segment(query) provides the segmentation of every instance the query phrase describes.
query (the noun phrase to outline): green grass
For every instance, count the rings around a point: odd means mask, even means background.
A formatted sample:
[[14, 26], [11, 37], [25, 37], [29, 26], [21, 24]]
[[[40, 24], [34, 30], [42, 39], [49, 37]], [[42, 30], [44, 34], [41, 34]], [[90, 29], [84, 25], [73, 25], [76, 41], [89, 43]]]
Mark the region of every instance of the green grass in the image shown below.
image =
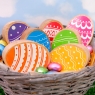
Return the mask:
[[0, 95], [5, 95], [3, 90], [0, 86]]
[[95, 95], [95, 81], [93, 84], [93, 87], [89, 89], [85, 95]]

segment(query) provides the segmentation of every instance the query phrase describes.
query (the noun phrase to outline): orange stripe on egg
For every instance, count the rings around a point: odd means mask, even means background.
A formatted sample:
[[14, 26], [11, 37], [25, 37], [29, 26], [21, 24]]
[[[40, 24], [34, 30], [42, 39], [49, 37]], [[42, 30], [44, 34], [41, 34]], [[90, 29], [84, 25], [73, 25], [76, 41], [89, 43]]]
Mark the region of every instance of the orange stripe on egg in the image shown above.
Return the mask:
[[[14, 59], [15, 53], [15, 52], [14, 48], [11, 48], [6, 55], [6, 62], [9, 67], [11, 67], [12, 64]], [[10, 59], [11, 57], [11, 61]]]
[[[37, 63], [38, 59], [38, 55], [37, 57], [38, 53], [38, 45], [34, 44], [36, 45], [36, 48], [37, 52], [36, 50], [37, 53], [34, 65], [32, 69], [33, 72], [36, 68]], [[33, 55], [34, 55], [34, 54], [33, 53]]]
[[[25, 71], [26, 72], [28, 72], [28, 70], [31, 64], [32, 58], [32, 51], [33, 53], [31, 42], [30, 44], [30, 50], [31, 48], [30, 52], [31, 52], [29, 56], [30, 58], [29, 64], [28, 65]], [[30, 72], [31, 72], [31, 71], [30, 70]]]

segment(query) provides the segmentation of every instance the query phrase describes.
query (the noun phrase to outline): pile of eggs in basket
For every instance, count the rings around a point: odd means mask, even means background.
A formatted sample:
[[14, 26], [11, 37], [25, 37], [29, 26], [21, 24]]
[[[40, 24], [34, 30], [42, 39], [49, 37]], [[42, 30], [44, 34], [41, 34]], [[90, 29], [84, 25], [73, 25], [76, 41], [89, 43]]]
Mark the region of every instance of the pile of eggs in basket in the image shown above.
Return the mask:
[[[72, 20], [70, 22], [67, 26], [66, 28], [62, 26], [64, 25], [59, 22], [59, 21], [51, 19], [50, 20], [46, 20], [38, 27], [40, 28], [31, 28], [30, 26], [23, 22], [14, 21], [7, 24], [5, 26], [2, 33], [3, 38], [4, 39], [0, 40], [0, 56], [2, 56], [5, 63], [8, 67], [15, 71], [23, 73], [33, 71], [35, 70], [36, 72], [44, 74], [49, 74], [67, 71], [72, 71], [80, 70], [86, 66], [87, 66], [88, 61], [89, 63], [91, 53], [93, 53], [93, 49], [91, 45], [89, 45], [90, 41], [92, 40], [93, 34], [93, 29], [92, 22], [87, 16], [81, 15], [76, 17]], [[33, 57], [30, 53], [31, 52], [33, 52]], [[16, 56], [21, 57], [17, 59], [15, 58], [17, 58]], [[21, 61], [19, 62], [17, 64], [17, 61]], [[82, 57], [80, 58], [79, 57], [81, 56], [82, 54]], [[89, 35], [89, 39], [87, 38]], [[22, 51], [21, 52], [21, 53], [18, 52]], [[14, 54], [12, 53], [13, 51], [14, 53]], [[80, 59], [78, 60], [77, 60], [78, 58]], [[81, 61], [82, 59], [83, 63]], [[32, 65], [30, 64], [31, 62], [32, 64]], [[18, 66], [15, 65], [19, 64], [18, 65]], [[78, 23], [79, 25], [76, 24]], [[9, 35], [4, 35], [7, 34]], [[40, 63], [41, 65], [38, 64]], [[31, 48], [32, 46], [32, 50]], [[3, 55], [2, 53], [3, 51]], [[10, 57], [11, 55], [11, 59]], [[64, 66], [63, 64], [64, 62]]]

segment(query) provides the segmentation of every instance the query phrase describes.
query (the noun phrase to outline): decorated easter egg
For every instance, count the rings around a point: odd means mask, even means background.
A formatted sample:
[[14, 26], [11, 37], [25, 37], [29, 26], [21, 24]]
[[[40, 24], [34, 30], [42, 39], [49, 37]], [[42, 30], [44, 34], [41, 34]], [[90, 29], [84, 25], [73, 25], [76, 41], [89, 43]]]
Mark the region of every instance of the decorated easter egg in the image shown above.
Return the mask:
[[[26, 23], [19, 21], [14, 21], [7, 23], [4, 27], [2, 33], [3, 38], [7, 43], [17, 40], [19, 40], [23, 32], [29, 27]], [[5, 36], [5, 34], [6, 34], [6, 35]]]
[[2, 53], [5, 47], [4, 45], [0, 44], [0, 56], [2, 56]]
[[86, 46], [89, 44], [92, 39], [94, 31], [93, 28], [93, 23], [91, 19], [87, 16], [83, 15], [79, 15], [79, 16], [74, 17], [67, 26], [67, 28], [71, 28], [76, 29], [79, 33], [81, 37], [82, 41], [82, 43]]
[[60, 24], [62, 23], [56, 20], [50, 19], [45, 20], [42, 24], [41, 24], [39, 28], [43, 30], [48, 36], [50, 40], [51, 44], [55, 36], [58, 32], [64, 28], [62, 24]]
[[48, 71], [48, 69], [44, 67], [38, 67], [37, 69], [36, 67], [36, 72], [43, 73], [41, 74], [46, 74]]
[[4, 45], [5, 47], [7, 44], [4, 40], [0, 40], [0, 44]]
[[60, 72], [62, 70], [62, 66], [58, 63], [53, 63], [55, 62], [51, 63], [50, 63], [47, 68], [48, 68], [48, 70], [52, 71], [56, 71]]
[[13, 70], [17, 72], [25, 73], [33, 71], [35, 71], [37, 67], [42, 66], [47, 67], [47, 66], [50, 62], [50, 56], [48, 50], [43, 46], [35, 42], [34, 42], [27, 40], [17, 40], [19, 41], [15, 41], [8, 44], [5, 48], [3, 52], [3, 55], [2, 56], [5, 63], [7, 65]]
[[41, 30], [37, 28], [29, 28], [25, 31], [24, 31], [20, 39], [24, 39], [33, 41], [43, 45], [50, 51], [51, 50], [50, 41], [47, 35]]
[[88, 45], [87, 47], [91, 54], [93, 51], [93, 49], [91, 45]]
[[80, 44], [64, 44], [66, 45], [62, 45], [58, 47], [53, 50], [52, 49], [50, 56], [51, 54], [51, 62], [55, 62], [61, 64], [62, 68], [62, 72], [73, 71], [77, 71], [82, 69], [88, 64], [90, 57], [90, 52], [89, 51], [84, 45]]
[[74, 30], [70, 29], [66, 29], [62, 30], [55, 36], [51, 46], [52, 50], [53, 49], [61, 45], [67, 44], [70, 43], [81, 43], [81, 39], [79, 33]]

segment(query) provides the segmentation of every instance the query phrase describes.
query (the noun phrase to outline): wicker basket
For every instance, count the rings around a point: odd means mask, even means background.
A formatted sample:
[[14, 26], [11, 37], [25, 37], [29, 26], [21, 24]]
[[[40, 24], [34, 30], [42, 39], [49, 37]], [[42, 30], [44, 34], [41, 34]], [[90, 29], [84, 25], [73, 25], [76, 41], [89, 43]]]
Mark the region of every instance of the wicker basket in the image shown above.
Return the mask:
[[[23, 74], [15, 72], [7, 71], [0, 69], [0, 84], [1, 86], [4, 90], [6, 94], [7, 95], [84, 95], [86, 92], [92, 85], [95, 80], [95, 66], [88, 66], [86, 67], [82, 70], [78, 72], [74, 73], [76, 72], [64, 73], [48, 74], [41, 74], [35, 73]], [[94, 58], [93, 56], [88, 64], [90, 64], [94, 63]], [[94, 54], [93, 52], [92, 56]]]

